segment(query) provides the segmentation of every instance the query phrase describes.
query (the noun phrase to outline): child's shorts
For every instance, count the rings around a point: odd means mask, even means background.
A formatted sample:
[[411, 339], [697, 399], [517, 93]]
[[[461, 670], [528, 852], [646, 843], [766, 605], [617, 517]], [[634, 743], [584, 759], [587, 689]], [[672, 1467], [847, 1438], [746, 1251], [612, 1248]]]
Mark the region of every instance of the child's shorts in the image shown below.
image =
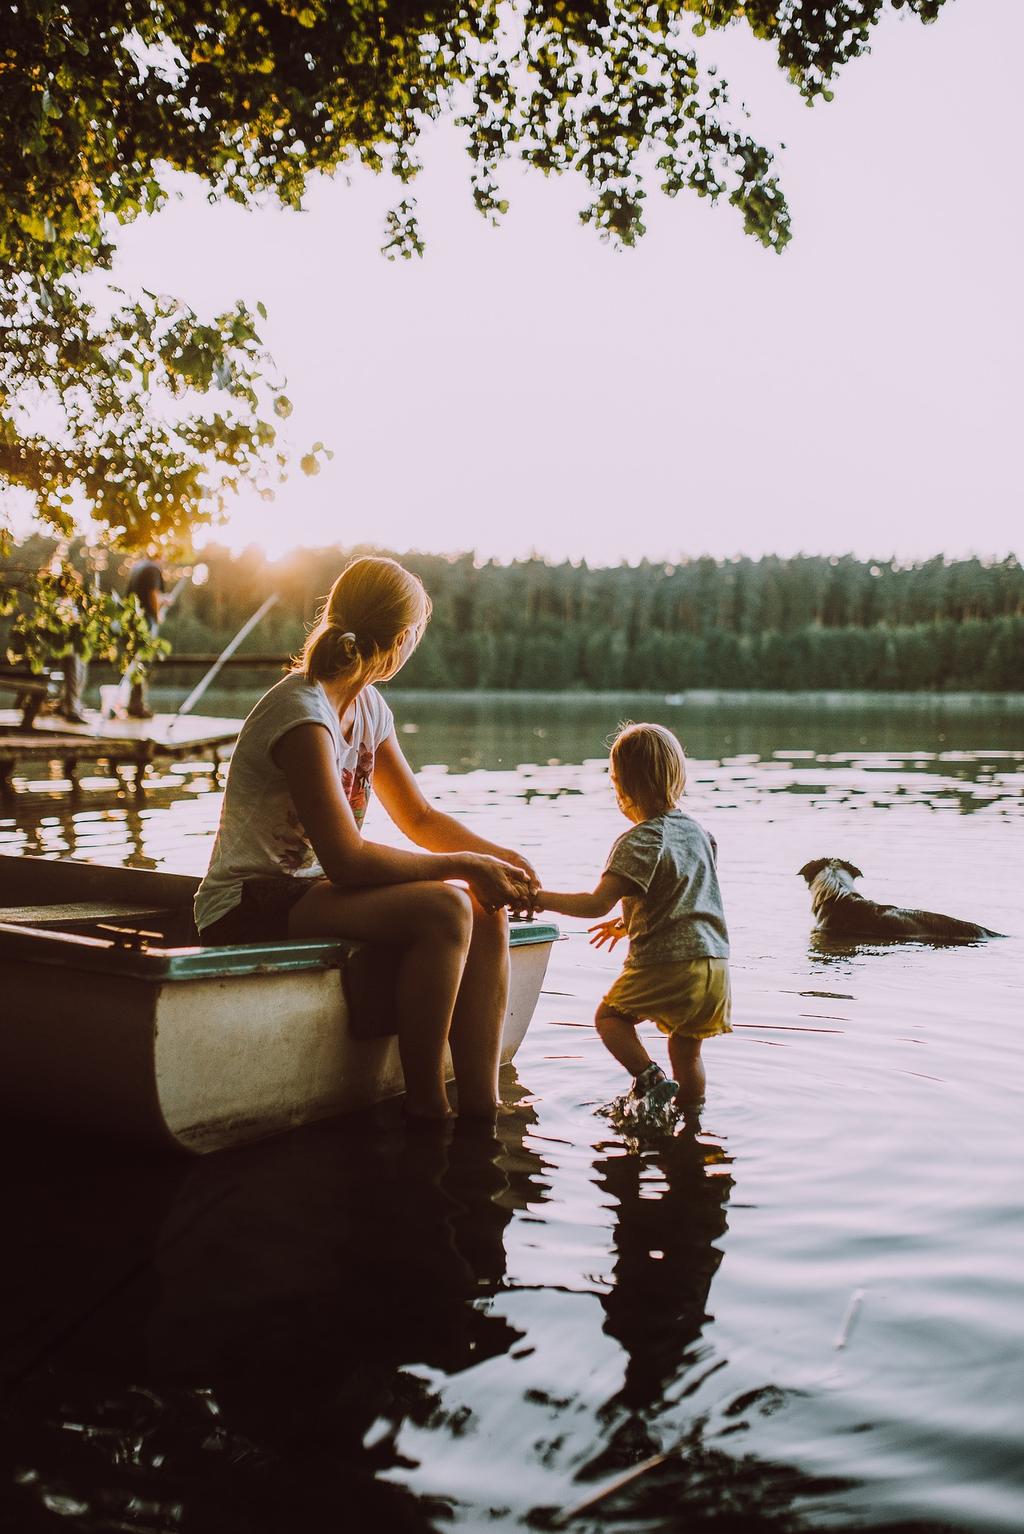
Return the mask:
[[731, 1031], [731, 990], [728, 960], [713, 958], [699, 958], [690, 960], [624, 969], [603, 999], [602, 1006], [634, 1021], [651, 1020], [663, 1033], [695, 1039], [705, 1039]]

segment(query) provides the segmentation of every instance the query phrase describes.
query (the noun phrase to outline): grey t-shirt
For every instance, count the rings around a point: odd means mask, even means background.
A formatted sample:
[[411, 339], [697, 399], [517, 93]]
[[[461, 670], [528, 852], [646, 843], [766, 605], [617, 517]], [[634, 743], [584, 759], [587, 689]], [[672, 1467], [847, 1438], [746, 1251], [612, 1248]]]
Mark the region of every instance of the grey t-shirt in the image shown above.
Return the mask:
[[295, 726], [312, 723], [324, 726], [331, 736], [339, 779], [358, 826], [362, 824], [370, 796], [376, 752], [394, 728], [391, 710], [374, 686], [367, 686], [356, 698], [351, 738], [344, 738], [338, 714], [322, 687], [292, 672], [261, 698], [242, 726], [233, 754], [209, 869], [195, 896], [195, 919], [201, 931], [238, 905], [246, 878], [279, 875], [313, 879], [324, 875], [297, 815], [284, 774], [272, 758], [275, 745]]
[[604, 872], [620, 875], [638, 886], [644, 893], [622, 898], [623, 917], [630, 940], [627, 968], [706, 957], [728, 959], [729, 943], [716, 869], [716, 843], [698, 822], [678, 809], [637, 824], [616, 841]]

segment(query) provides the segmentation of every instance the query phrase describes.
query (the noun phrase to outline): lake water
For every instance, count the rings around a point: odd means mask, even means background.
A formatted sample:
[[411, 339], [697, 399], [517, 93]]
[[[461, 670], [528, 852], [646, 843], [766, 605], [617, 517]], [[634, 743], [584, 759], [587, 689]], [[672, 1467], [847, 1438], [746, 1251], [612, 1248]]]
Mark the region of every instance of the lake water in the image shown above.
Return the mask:
[[[623, 826], [604, 773], [605, 739], [624, 716], [658, 718], [677, 729], [690, 754], [689, 807], [716, 835], [734, 955], [735, 1033], [706, 1047], [710, 1091], [700, 1125], [635, 1144], [595, 1112], [625, 1085], [589, 1024], [618, 959], [589, 949], [580, 922], [564, 920], [535, 1020], [504, 1086], [498, 1132], [408, 1138], [392, 1107], [196, 1162], [155, 1162], [14, 1140], [6, 1147], [7, 1256], [0, 1272], [5, 1398], [3, 1529], [299, 1531], [556, 1528], [638, 1531], [851, 1529], [1012, 1531], [1024, 1528], [1024, 1179], [1021, 1166], [1024, 996], [1024, 715], [988, 708], [674, 704], [648, 698], [458, 699], [395, 695], [402, 742], [430, 798], [497, 840], [519, 846], [557, 886], [590, 885]], [[72, 812], [54, 784], [37, 778], [0, 817], [0, 850], [202, 870], [220, 801], [208, 777], [185, 766], [158, 779], [142, 806], [95, 783]], [[840, 854], [863, 868], [865, 893], [968, 917], [1015, 936], [973, 947], [880, 946], [831, 955], [813, 944], [802, 862]], [[667, 1457], [577, 1515], [561, 1517], [660, 1453]], [[378, 807], [366, 832], [389, 836]]]

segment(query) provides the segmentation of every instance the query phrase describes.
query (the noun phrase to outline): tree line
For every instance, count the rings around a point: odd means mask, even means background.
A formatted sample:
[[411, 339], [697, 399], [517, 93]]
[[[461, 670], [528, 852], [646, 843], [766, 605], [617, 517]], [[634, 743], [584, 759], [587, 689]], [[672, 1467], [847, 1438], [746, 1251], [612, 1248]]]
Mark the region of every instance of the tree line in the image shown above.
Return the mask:
[[[1014, 555], [999, 561], [931, 559], [911, 564], [857, 559], [849, 555], [685, 560], [601, 568], [531, 558], [506, 564], [408, 552], [396, 556], [422, 577], [435, 608], [423, 642], [402, 673], [402, 686], [431, 689], [648, 689], [670, 693], [695, 688], [1024, 691], [1024, 569]], [[164, 632], [178, 652], [219, 652], [271, 590], [279, 594], [277, 606], [243, 646], [249, 652], [295, 653], [333, 579], [356, 550], [301, 550], [272, 562], [254, 548], [237, 555], [213, 545], [203, 552], [207, 580], [184, 589]], [[35, 539], [12, 553], [11, 564], [46, 561], [47, 540]], [[113, 565], [101, 578], [116, 586], [125, 573]]]

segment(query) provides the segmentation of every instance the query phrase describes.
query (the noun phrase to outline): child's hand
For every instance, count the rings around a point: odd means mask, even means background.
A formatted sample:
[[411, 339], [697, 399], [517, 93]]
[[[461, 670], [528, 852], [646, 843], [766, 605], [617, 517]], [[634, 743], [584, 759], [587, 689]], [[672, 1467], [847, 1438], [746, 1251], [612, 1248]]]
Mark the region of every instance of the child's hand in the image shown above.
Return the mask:
[[627, 935], [627, 929], [621, 918], [616, 917], [596, 924], [588, 929], [591, 934], [590, 941], [591, 945], [600, 948], [607, 943], [609, 950], [613, 949], [617, 942]]

